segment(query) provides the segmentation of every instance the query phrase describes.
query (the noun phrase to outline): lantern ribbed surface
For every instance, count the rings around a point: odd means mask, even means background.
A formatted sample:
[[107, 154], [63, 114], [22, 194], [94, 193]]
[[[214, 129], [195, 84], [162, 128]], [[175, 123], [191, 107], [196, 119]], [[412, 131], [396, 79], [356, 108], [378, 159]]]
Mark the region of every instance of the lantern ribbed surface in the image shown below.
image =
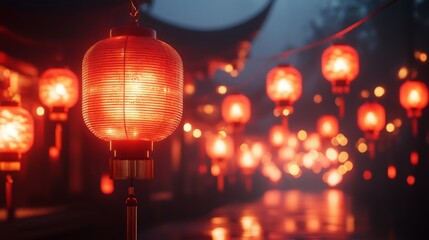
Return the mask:
[[102, 40], [93, 45], [86, 53], [83, 60], [82, 69], [83, 78], [82, 103], [83, 118], [89, 130], [102, 140], [135, 140], [160, 141], [172, 134], [180, 123], [183, 111], [183, 63], [178, 53], [169, 45], [152, 37], [126, 35], [124, 36], [116, 36]]
[[73, 107], [76, 103], [78, 99], [79, 91], [79, 84], [77, 76], [70, 70], [65, 68], [50, 68], [45, 71], [41, 76], [39, 82], [39, 98], [43, 105], [51, 108], [56, 107], [60, 107], [69, 108]]
[[348, 84], [356, 78], [359, 72], [359, 56], [356, 50], [350, 46], [343, 44], [334, 44], [329, 47], [322, 52], [321, 63], [322, 73], [325, 79], [329, 81], [334, 84], [337, 81], [345, 81], [346, 84]]
[[302, 77], [300, 72], [295, 68], [291, 66], [287, 65], [281, 65], [274, 68], [268, 72], [266, 79], [266, 91], [268, 96], [271, 100], [275, 102], [286, 101], [292, 104], [301, 96], [302, 92]]
[[0, 106], [0, 152], [5, 153], [26, 153], [30, 149], [33, 144], [34, 138], [34, 122], [32, 117], [28, 111], [18, 106]]
[[406, 109], [408, 113], [408, 117], [420, 117], [422, 109], [426, 107], [428, 103], [428, 89], [425, 83], [419, 81], [413, 80], [409, 80], [402, 83], [400, 87], [400, 104]]
[[243, 124], [247, 123], [250, 119], [251, 115], [251, 104], [249, 98], [243, 94], [232, 94], [225, 97], [222, 102], [222, 116], [225, 122], [235, 124]]

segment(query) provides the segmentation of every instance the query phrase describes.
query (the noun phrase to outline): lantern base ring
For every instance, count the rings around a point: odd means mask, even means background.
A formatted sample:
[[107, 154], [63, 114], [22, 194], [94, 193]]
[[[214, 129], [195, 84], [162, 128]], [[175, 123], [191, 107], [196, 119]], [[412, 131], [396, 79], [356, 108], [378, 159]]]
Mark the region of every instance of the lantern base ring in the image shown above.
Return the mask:
[[109, 161], [110, 173], [110, 177], [115, 180], [140, 179], [150, 179], [154, 177], [154, 163], [153, 159], [149, 158], [139, 159], [123, 159], [111, 158]]

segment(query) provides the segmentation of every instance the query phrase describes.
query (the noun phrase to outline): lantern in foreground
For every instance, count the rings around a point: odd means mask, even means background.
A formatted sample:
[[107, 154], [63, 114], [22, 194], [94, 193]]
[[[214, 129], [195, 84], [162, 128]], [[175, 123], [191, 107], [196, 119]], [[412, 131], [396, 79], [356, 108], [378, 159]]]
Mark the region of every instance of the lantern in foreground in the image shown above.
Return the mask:
[[322, 73], [325, 79], [331, 83], [332, 88], [332, 92], [335, 94], [341, 95], [339, 99], [340, 117], [344, 117], [344, 100], [342, 96], [344, 94], [348, 94], [350, 91], [350, 84], [357, 76], [359, 72], [359, 56], [356, 50], [350, 46], [343, 44], [334, 44], [324, 50], [322, 54], [321, 61], [321, 65]]
[[217, 185], [218, 191], [223, 192], [224, 190], [224, 176], [227, 170], [226, 162], [233, 156], [234, 151], [233, 142], [232, 138], [222, 132], [217, 134], [213, 136], [209, 136], [206, 141], [206, 151], [207, 155], [211, 158], [212, 162], [212, 167], [215, 166], [218, 170], [216, 174], [217, 176]]
[[110, 176], [114, 179], [130, 179], [129, 194], [126, 203], [128, 216], [127, 233], [128, 239], [137, 239], [136, 227], [137, 201], [134, 194], [133, 179], [153, 179], [153, 160], [149, 156], [153, 148], [153, 142], [160, 141], [172, 134], [181, 120], [183, 109], [183, 64], [180, 56], [171, 46], [164, 42], [156, 39], [156, 32], [152, 29], [134, 26], [127, 28], [115, 28], [110, 31], [110, 37], [94, 44], [84, 55], [82, 66], [82, 112], [85, 123], [91, 132], [100, 139], [110, 142], [110, 148], [112, 155], [110, 162]]
[[407, 111], [407, 116], [411, 119], [412, 123], [412, 131], [414, 136], [417, 136], [418, 129], [417, 125], [417, 121], [421, 116], [421, 112], [428, 104], [428, 89], [424, 82], [413, 80], [409, 80], [402, 83], [400, 87], [400, 103]]
[[375, 153], [374, 143], [378, 138], [380, 132], [384, 129], [385, 125], [385, 110], [383, 106], [375, 102], [368, 102], [363, 104], [358, 108], [357, 118], [358, 127], [365, 133], [365, 137], [369, 142], [369, 149], [370, 157], [373, 158]]
[[236, 128], [242, 126], [249, 121], [251, 114], [251, 107], [250, 100], [245, 95], [241, 94], [232, 94], [225, 97], [222, 102], [222, 116], [225, 122], [232, 124]]
[[319, 135], [323, 138], [329, 139], [334, 137], [338, 134], [339, 130], [338, 121], [336, 117], [332, 115], [324, 115], [319, 118], [317, 122], [317, 127]]
[[67, 120], [67, 113], [69, 108], [73, 107], [76, 103], [78, 99], [79, 91], [79, 85], [77, 76], [70, 70], [66, 68], [50, 68], [45, 71], [41, 76], [39, 82], [39, 98], [43, 105], [49, 108], [50, 112], [49, 116], [51, 120], [59, 121], [63, 121]]
[[293, 113], [293, 106], [294, 102], [300, 98], [302, 94], [302, 77], [300, 72], [295, 68], [289, 65], [279, 65], [268, 72], [266, 79], [266, 91], [268, 96], [271, 100], [275, 102], [274, 115], [286, 117]]

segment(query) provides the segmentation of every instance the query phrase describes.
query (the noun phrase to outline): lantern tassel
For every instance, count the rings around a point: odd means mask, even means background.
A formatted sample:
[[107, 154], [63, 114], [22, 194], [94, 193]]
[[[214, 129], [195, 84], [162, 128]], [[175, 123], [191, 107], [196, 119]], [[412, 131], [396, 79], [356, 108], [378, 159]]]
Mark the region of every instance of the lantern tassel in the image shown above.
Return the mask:
[[219, 192], [223, 192], [224, 190], [224, 176], [221, 174], [219, 174], [217, 178], [217, 188]]
[[287, 133], [289, 133], [288, 120], [287, 116], [283, 116], [282, 119], [282, 125], [283, 125], [286, 132]]
[[414, 137], [417, 137], [418, 133], [418, 123], [417, 118], [412, 118], [411, 121], [412, 129], [412, 133]]
[[15, 207], [13, 201], [13, 183], [14, 181], [11, 175], [6, 175], [5, 189], [6, 191], [6, 201], [7, 213], [7, 217], [8, 221], [13, 221], [15, 218]]
[[338, 98], [338, 102], [339, 114], [340, 118], [343, 118], [345, 115], [345, 101], [343, 96], [339, 96]]
[[374, 140], [370, 140], [369, 145], [368, 143], [368, 147], [369, 155], [371, 160], [375, 158], [375, 144]]

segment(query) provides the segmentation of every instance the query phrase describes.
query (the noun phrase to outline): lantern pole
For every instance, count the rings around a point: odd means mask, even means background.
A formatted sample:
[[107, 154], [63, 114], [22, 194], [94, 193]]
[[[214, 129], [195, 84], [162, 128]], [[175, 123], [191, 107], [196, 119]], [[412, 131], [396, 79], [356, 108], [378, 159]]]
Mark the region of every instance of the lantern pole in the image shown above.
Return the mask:
[[138, 202], [136, 197], [134, 193], [134, 180], [132, 177], [130, 180], [130, 184], [128, 188], [128, 195], [125, 204], [126, 204], [127, 214], [127, 240], [137, 240], [137, 208]]

